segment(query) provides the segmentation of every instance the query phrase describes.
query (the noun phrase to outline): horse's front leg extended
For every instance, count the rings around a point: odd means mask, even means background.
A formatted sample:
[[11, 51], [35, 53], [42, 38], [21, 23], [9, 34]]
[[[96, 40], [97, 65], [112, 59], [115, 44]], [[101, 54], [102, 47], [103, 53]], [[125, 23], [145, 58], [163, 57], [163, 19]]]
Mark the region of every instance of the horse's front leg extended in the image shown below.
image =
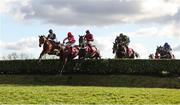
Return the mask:
[[39, 58], [38, 63], [40, 63], [43, 55], [45, 54], [44, 50], [43, 50], [40, 55]]
[[60, 71], [60, 77], [62, 74], [64, 69], [66, 64], [67, 64], [68, 58], [66, 56], [64, 59], [63, 57], [62, 67]]

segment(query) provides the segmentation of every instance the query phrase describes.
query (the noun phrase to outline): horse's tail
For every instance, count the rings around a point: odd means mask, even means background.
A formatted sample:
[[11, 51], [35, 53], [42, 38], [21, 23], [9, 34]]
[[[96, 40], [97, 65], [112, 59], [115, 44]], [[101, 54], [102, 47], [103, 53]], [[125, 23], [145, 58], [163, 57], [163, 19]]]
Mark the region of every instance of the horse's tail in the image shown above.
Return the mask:
[[136, 52], [134, 51], [135, 56], [137, 59], [140, 55]]
[[175, 59], [175, 55], [173, 54], [171, 54], [171, 59]]
[[173, 59], [176, 59], [175, 55], [173, 53]]
[[100, 51], [101, 50], [97, 49], [97, 54], [96, 52], [97, 58], [101, 59], [101, 56]]
[[95, 47], [96, 49], [95, 55], [92, 57], [96, 59], [101, 59], [100, 50]]

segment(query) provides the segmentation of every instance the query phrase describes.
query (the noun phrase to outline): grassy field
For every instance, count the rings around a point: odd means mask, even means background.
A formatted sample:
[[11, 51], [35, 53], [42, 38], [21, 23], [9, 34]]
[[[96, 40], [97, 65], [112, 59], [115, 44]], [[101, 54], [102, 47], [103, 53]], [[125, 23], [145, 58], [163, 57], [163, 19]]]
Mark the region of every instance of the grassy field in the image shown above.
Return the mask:
[[180, 79], [177, 77], [156, 77], [144, 76], [112, 75], [99, 75], [94, 76], [90, 75], [68, 75], [60, 77], [60, 76], [47, 75], [43, 76], [37, 75], [0, 75], [0, 104], [41, 104], [61, 104], [59, 103], [68, 104], [126, 104], [180, 104], [180, 89], [178, 89], [180, 85]]

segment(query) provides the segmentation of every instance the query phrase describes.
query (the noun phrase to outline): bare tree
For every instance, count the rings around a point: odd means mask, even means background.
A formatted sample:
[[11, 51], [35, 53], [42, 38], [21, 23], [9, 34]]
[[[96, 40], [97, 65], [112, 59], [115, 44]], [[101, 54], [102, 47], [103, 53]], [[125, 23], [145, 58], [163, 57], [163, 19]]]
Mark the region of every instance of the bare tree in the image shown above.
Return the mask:
[[20, 59], [29, 59], [29, 55], [24, 53], [21, 53], [20, 55]]
[[2, 60], [6, 60], [7, 58], [4, 56], [1, 57]]
[[7, 56], [8, 60], [14, 60], [18, 59], [18, 56], [16, 52], [14, 52], [12, 53]]

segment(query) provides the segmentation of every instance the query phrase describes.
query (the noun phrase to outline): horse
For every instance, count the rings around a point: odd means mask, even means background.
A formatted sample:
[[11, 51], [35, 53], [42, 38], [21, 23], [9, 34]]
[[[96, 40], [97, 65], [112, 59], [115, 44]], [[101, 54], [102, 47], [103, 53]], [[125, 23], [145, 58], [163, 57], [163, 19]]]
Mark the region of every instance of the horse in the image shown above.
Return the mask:
[[86, 36], [83, 36], [79, 35], [79, 44], [80, 48], [79, 55], [79, 59], [91, 58], [92, 59], [101, 59], [100, 52], [95, 46], [91, 46], [91, 47], [90, 49], [90, 45], [86, 44], [86, 42], [84, 38]]
[[157, 46], [157, 48], [155, 54], [155, 58], [158, 59], [175, 59], [174, 53], [173, 55], [172, 53], [165, 50], [164, 51], [164, 47], [160, 46]]
[[59, 56], [58, 53], [59, 55], [60, 46], [53, 41], [52, 40], [48, 40], [48, 39], [45, 35], [41, 35], [40, 37], [39, 35], [39, 46], [40, 48], [42, 44], [43, 45], [43, 49], [41, 53], [40, 52], [39, 61], [38, 60], [39, 64], [41, 60], [43, 55], [47, 54], [51, 55], [55, 55]]
[[128, 48], [125, 44], [121, 43], [115, 44], [117, 43], [114, 43], [113, 48], [113, 53], [115, 53], [115, 58], [130, 58], [134, 59], [136, 56], [138, 59], [139, 56], [140, 55], [131, 48]]
[[67, 63], [67, 62], [72, 60], [76, 57], [78, 56], [80, 48], [79, 45], [75, 45], [71, 47], [67, 47], [66, 45], [62, 44], [60, 44], [60, 55], [59, 53], [61, 63], [61, 67], [62, 67], [60, 71], [60, 76], [62, 73], [64, 68]]
[[77, 55], [78, 57], [80, 47], [78, 45], [70, 46], [72, 47], [68, 46], [70, 47], [65, 46], [67, 45], [61, 44], [60, 51], [60, 57], [61, 57], [68, 60], [73, 60]]

